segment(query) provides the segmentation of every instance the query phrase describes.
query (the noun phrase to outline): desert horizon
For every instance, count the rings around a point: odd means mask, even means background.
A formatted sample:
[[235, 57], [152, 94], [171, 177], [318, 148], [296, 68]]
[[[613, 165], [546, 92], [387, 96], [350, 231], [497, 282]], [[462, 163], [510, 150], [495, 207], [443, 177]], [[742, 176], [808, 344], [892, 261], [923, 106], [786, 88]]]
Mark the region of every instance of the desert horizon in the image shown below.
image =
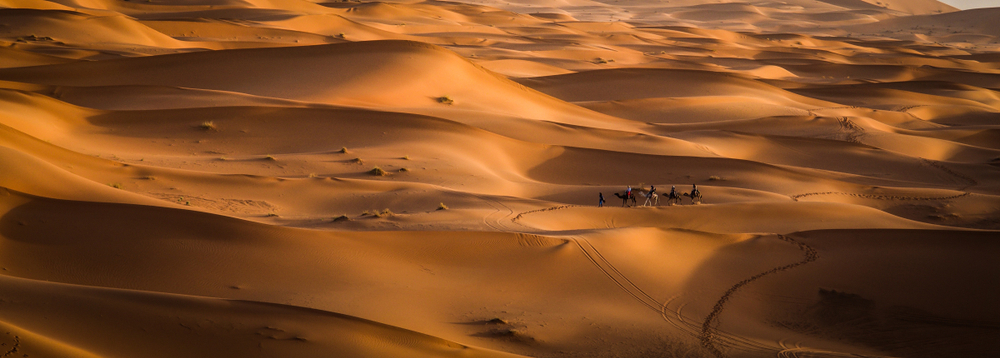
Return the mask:
[[935, 0], [435, 0], [333, 1], [289, 0], [0, 0], [0, 354], [9, 357], [997, 357], [1000, 317], [1000, 134], [1000, 7], [962, 10]]

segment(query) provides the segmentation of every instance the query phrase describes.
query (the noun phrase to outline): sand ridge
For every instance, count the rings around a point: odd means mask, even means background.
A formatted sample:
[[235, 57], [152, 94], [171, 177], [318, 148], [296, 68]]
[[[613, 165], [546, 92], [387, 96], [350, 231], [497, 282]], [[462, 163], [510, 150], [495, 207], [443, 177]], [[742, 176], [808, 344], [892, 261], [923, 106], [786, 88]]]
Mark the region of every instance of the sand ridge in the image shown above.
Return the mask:
[[[814, 0], [715, 2], [696, 0], [236, 1], [0, 0], [0, 355], [42, 357], [206, 356], [217, 357], [451, 357], [842, 357], [996, 356], [1000, 314], [995, 308], [1000, 230], [1000, 45], [995, 8], [961, 11], [933, 0]], [[621, 199], [626, 187], [632, 187], [637, 200]], [[696, 184], [702, 200], [670, 193], [689, 194]]]

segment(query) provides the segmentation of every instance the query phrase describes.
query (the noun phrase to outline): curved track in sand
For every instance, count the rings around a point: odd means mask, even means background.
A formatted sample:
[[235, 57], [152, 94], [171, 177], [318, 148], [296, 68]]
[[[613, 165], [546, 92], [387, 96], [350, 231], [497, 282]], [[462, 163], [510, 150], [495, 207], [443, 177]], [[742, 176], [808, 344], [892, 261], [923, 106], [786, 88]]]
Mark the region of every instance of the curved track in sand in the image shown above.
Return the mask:
[[[751, 352], [765, 352], [769, 354], [777, 351], [774, 347], [731, 333], [718, 329], [718, 320], [730, 298], [741, 288], [765, 276], [797, 267], [818, 260], [818, 253], [814, 248], [784, 235], [777, 235], [780, 240], [795, 244], [805, 253], [804, 259], [798, 262], [774, 268], [741, 281], [729, 288], [718, 300], [709, 314], [700, 324], [682, 312], [685, 305], [681, 304], [674, 309], [670, 310], [670, 306], [679, 296], [661, 302], [640, 287], [613, 264], [588, 240], [582, 237], [571, 238], [587, 259], [606, 277], [638, 303], [655, 312], [671, 325], [698, 338], [702, 345], [718, 358], [728, 357], [717, 346], [722, 345]], [[574, 206], [568, 205], [528, 211], [520, 214], [511, 221], [515, 222], [526, 214], [563, 209]]]
[[730, 300], [737, 291], [749, 284], [765, 276], [795, 268], [799, 266], [807, 264], [818, 259], [818, 254], [816, 250], [810, 246], [783, 235], [778, 235], [779, 239], [798, 245], [799, 249], [803, 251], [805, 255], [802, 261], [774, 268], [757, 274], [741, 281], [729, 288], [718, 300], [711, 311], [702, 324], [701, 332], [699, 335], [699, 339], [702, 345], [714, 355], [719, 358], [727, 357], [728, 356], [717, 347], [717, 328], [719, 317], [725, 308], [726, 303]]
[[579, 205], [560, 205], [562, 206], [557, 206], [541, 209], [532, 210], [523, 212], [518, 214], [518, 215], [511, 219], [512, 222], [516, 222], [520, 219], [526, 214], [549, 211], [558, 210], [574, 207], [582, 207]]
[[[700, 319], [690, 317], [683, 312], [687, 304], [680, 300], [681, 295], [677, 295], [666, 301], [661, 308], [661, 318], [676, 328], [696, 338], [700, 337], [702, 325]], [[714, 332], [714, 339], [717, 344], [722, 344], [728, 347], [748, 352], [758, 352], [762, 354], [770, 354], [774, 352], [774, 347], [716, 328]], [[676, 303], [676, 307], [672, 306]]]
[[923, 162], [950, 175], [965, 181], [969, 184], [965, 186], [958, 190], [965, 190], [973, 186], [979, 185], [979, 182], [975, 179], [969, 176], [956, 171], [946, 166], [939, 161], [935, 161], [924, 158], [921, 158]]
[[810, 357], [818, 355], [825, 357], [837, 357], [870, 358], [883, 357], [879, 356], [861, 355], [853, 353], [848, 353], [801, 347], [798, 343], [794, 346], [790, 346], [784, 341], [780, 341], [779, 346], [783, 349], [774, 354], [778, 358], [787, 358]]
[[849, 196], [867, 199], [895, 201], [926, 201], [947, 200], [959, 198], [971, 195], [972, 194], [967, 192], [965, 193], [956, 195], [939, 197], [922, 197], [908, 196], [886, 195], [877, 195], [830, 191], [826, 192], [819, 192], [798, 194], [790, 197], [796, 201], [801, 198], [810, 196], [829, 195], [840, 195]]
[[[482, 218], [484, 223], [484, 224], [492, 229], [492, 230], [500, 232], [515, 232], [516, 229], [507, 225], [504, 220], [514, 215], [514, 210], [500, 201], [481, 195], [475, 195], [487, 203], [495, 211]], [[513, 224], [514, 220], [510, 220]]]

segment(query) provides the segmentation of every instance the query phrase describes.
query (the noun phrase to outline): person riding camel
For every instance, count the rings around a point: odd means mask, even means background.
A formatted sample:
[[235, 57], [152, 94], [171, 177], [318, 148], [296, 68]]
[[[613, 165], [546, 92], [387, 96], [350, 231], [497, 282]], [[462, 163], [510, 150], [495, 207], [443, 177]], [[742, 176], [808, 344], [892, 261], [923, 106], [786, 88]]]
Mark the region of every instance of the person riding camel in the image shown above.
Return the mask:
[[628, 188], [627, 189], [625, 193], [626, 194], [626, 198], [631, 198], [632, 196], [632, 189], [630, 185], [626, 187]]
[[651, 185], [650, 190], [647, 196], [647, 197], [651, 197], [655, 194], [656, 190], [655, 186]]
[[670, 191], [669, 197], [674, 198], [672, 197], [677, 197], [675, 185], [671, 187], [671, 193]]
[[699, 190], [697, 189], [697, 185], [695, 184], [693, 184], [693, 188], [691, 194], [693, 196], [698, 196], [698, 194], [700, 194]]

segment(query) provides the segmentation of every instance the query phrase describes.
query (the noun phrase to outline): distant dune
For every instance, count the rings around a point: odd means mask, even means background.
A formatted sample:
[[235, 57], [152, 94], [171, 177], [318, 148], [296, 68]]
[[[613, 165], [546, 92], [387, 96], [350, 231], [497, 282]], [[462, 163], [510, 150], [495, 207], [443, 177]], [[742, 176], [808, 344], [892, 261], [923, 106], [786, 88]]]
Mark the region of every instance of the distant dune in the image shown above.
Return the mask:
[[999, 9], [958, 10], [934, 0], [630, 1], [579, 0], [347, 1], [200, 0], [196, 1], [0, 0], [0, 356], [18, 357], [997, 357], [1000, 247], [1000, 42]]

